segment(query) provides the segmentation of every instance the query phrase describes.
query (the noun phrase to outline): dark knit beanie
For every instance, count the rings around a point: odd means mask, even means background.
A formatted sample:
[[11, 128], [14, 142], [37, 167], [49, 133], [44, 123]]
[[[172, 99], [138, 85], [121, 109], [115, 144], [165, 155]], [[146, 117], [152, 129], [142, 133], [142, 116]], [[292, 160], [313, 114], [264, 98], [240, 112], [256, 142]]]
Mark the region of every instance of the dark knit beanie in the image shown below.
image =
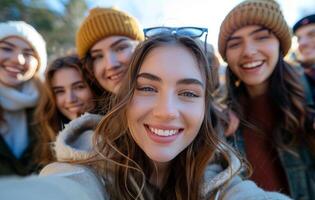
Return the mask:
[[76, 46], [77, 52], [80, 58], [85, 57], [88, 51], [95, 43], [104, 38], [115, 35], [131, 37], [129, 38], [140, 41], [144, 40], [144, 35], [143, 31], [138, 22], [135, 18], [128, 14], [115, 8], [102, 8], [98, 7], [90, 10], [89, 15], [85, 18], [80, 27], [76, 35]]
[[223, 59], [226, 60], [226, 46], [228, 40], [234, 32], [241, 28], [245, 26], [252, 25], [259, 25], [268, 29], [271, 30], [280, 41], [280, 47], [283, 55], [286, 55], [289, 50], [291, 46], [291, 38], [290, 29], [287, 24], [281, 11], [279, 5], [276, 1], [272, 0], [246, 0], [233, 8], [225, 18], [221, 25], [220, 30], [219, 36], [218, 47], [220, 53]]
[[315, 23], [315, 14], [307, 16], [306, 16], [299, 20], [293, 27], [293, 32], [295, 33], [300, 27], [310, 24]]

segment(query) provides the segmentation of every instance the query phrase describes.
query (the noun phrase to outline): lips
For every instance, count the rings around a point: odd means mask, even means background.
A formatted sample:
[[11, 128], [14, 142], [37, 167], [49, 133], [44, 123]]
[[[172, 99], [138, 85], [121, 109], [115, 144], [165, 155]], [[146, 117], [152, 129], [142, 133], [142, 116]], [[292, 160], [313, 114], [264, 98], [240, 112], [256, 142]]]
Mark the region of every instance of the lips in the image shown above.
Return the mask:
[[19, 69], [19, 67], [4, 66], [3, 67], [3, 68], [10, 76], [17, 77], [18, 74], [22, 74], [21, 75], [25, 72], [23, 70]]
[[80, 105], [76, 105], [67, 107], [67, 110], [70, 112], [76, 112], [80, 111], [83, 106], [81, 103]]
[[123, 69], [122, 71], [112, 74], [109, 76], [107, 78], [113, 81], [117, 81], [121, 80], [121, 79], [125, 73], [125, 72]]
[[168, 145], [174, 142], [180, 136], [184, 129], [180, 128], [170, 127], [166, 127], [154, 126], [144, 125], [148, 136], [150, 139], [151, 140], [155, 143], [163, 145]]
[[264, 62], [265, 61], [261, 60], [260, 61], [246, 62], [248, 63], [241, 64], [241, 68], [246, 69], [252, 69], [257, 68], [262, 66]]
[[179, 131], [179, 129], [170, 129], [166, 130], [160, 129], [149, 127], [150, 131], [155, 134], [159, 136], [165, 137], [174, 135], [178, 133]]

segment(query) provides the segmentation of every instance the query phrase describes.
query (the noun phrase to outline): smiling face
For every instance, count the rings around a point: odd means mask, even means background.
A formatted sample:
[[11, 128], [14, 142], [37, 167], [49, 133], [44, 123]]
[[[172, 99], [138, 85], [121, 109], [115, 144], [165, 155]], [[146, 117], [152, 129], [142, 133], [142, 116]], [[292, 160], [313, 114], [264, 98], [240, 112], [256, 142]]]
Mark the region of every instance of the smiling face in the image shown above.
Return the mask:
[[24, 82], [29, 79], [33, 77], [37, 69], [39, 63], [34, 51], [30, 45], [24, 40], [20, 38], [16, 37], [9, 37], [0, 41], [0, 83], [9, 87], [18, 87]]
[[78, 117], [85, 112], [93, 107], [94, 103], [92, 98], [93, 96], [91, 90], [83, 80], [81, 74], [74, 68], [69, 67], [67, 68], [63, 68], [56, 71], [53, 76], [51, 81], [51, 85], [55, 97], [58, 110], [65, 116], [69, 119], [72, 120]]
[[315, 24], [311, 24], [300, 27], [296, 32], [296, 35], [298, 39], [298, 43], [299, 45], [298, 47], [301, 54], [301, 61], [310, 65], [315, 64]]
[[269, 79], [275, 68], [279, 57], [279, 47], [280, 49], [279, 40], [275, 36], [275, 35], [268, 30], [260, 26], [246, 26], [234, 32], [234, 33], [230, 38], [227, 44], [226, 56], [228, 65], [232, 71], [245, 85], [248, 91], [251, 96], [255, 96], [263, 94], [267, 89]]
[[120, 86], [123, 77], [127, 71], [131, 56], [138, 42], [130, 39], [130, 38], [122, 36], [110, 36], [98, 42], [92, 47], [90, 51], [93, 61], [93, 73], [95, 77], [98, 82], [104, 89], [108, 91], [116, 94]]
[[200, 71], [198, 63], [196, 59], [191, 52], [182, 46], [176, 45], [165, 45], [154, 48], [146, 56], [142, 64], [136, 80], [136, 88], [131, 103], [128, 107], [127, 112], [128, 126], [132, 136], [135, 141], [148, 157], [156, 163], [166, 163], [172, 160], [188, 146], [194, 140], [198, 133], [204, 118], [205, 100], [205, 86], [204, 79]]

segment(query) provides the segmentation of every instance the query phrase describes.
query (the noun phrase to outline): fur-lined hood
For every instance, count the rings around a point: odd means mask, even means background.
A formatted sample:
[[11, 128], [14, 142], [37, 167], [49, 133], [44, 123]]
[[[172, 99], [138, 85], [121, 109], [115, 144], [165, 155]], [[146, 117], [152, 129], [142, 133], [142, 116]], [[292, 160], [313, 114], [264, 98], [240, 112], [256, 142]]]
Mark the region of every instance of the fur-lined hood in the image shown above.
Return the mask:
[[86, 112], [85, 114], [73, 120], [65, 126], [64, 130], [61, 131], [57, 137], [54, 147], [55, 154], [58, 161], [77, 160], [87, 159], [87, 158], [91, 157], [94, 153], [92, 146], [92, 140], [95, 128], [96, 128], [102, 117], [101, 115], [91, 114]]
[[[204, 183], [202, 189], [202, 199], [209, 199], [211, 195], [215, 192], [215, 199], [234, 200], [243, 199], [254, 200], [263, 200], [267, 199], [274, 200], [289, 200], [289, 198], [279, 193], [273, 192], [266, 192], [259, 188], [251, 181], [244, 181], [238, 176], [231, 177], [233, 174], [237, 174], [241, 169], [242, 166], [240, 160], [236, 157], [234, 153], [230, 152], [229, 155], [230, 161], [230, 165], [224, 169], [218, 164], [209, 164], [204, 175]], [[85, 159], [90, 157], [95, 154], [92, 147], [92, 140], [94, 131], [102, 117], [101, 115], [89, 114], [84, 114], [84, 115], [70, 122], [58, 136], [55, 145], [55, 150], [58, 161], [75, 160]], [[94, 170], [86, 166], [57, 162], [47, 166], [42, 170], [41, 175], [56, 175], [66, 177], [71, 179], [83, 186], [90, 194], [102, 194], [101, 197], [95, 198], [94, 195], [92, 199], [109, 199], [104, 187], [105, 182], [102, 181], [98, 175], [91, 173]], [[223, 186], [226, 182], [228, 185]]]
[[[90, 157], [95, 154], [92, 147], [92, 140], [94, 131], [103, 116], [87, 113], [76, 119], [71, 121], [68, 125], [66, 125], [64, 130], [60, 132], [55, 143], [55, 148], [56, 156], [58, 161], [77, 160], [85, 159]], [[224, 183], [231, 178], [231, 175], [236, 173], [241, 169], [241, 164], [238, 158], [236, 158], [234, 154], [230, 153], [231, 165], [227, 168], [223, 170], [222, 167], [216, 164], [210, 165], [205, 173], [205, 181], [206, 183], [203, 188], [204, 194], [209, 194], [209, 191], [213, 191]]]

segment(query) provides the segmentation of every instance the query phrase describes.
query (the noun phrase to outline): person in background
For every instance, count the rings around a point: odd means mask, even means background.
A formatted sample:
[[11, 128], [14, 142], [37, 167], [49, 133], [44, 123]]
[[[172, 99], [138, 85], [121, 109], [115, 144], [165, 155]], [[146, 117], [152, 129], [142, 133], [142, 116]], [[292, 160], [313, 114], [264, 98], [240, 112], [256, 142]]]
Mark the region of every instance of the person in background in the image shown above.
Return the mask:
[[47, 93], [43, 99], [39, 104], [36, 111], [38, 115], [40, 123], [39, 124], [42, 132], [55, 136], [64, 128], [67, 123], [76, 118], [77, 118], [87, 111], [94, 108], [94, 95], [92, 90], [87, 84], [86, 80], [83, 79], [82, 69], [82, 65], [79, 59], [76, 55], [67, 55], [69, 56], [60, 57], [52, 61], [52, 62], [47, 68], [45, 74], [45, 85]]
[[35, 122], [36, 118], [34, 114], [34, 110], [44, 89], [38, 75], [39, 70], [46, 67], [47, 58], [45, 41], [41, 35], [30, 25], [22, 21], [10, 21], [0, 23], [0, 164], [0, 175], [18, 175], [22, 176], [37, 172], [41, 167], [41, 162], [53, 160], [49, 144], [53, 139], [49, 135], [37, 131], [38, 124]]
[[304, 17], [297, 22], [296, 23], [293, 27], [293, 32], [297, 38], [298, 44], [298, 52], [297, 61], [300, 63], [304, 70], [304, 72], [306, 76], [307, 81], [311, 87], [311, 91], [313, 99], [314, 101], [315, 97], [315, 14], [313, 14]]
[[[131, 56], [138, 43], [144, 39], [144, 34], [137, 20], [129, 14], [116, 8], [105, 8], [97, 7], [90, 10], [88, 16], [84, 19], [79, 28], [76, 35], [76, 47], [79, 58], [82, 60], [83, 66], [83, 73], [91, 86], [92, 90], [96, 92], [96, 100], [100, 100], [103, 105], [105, 100], [108, 104], [111, 95], [117, 93], [121, 82], [128, 68]], [[106, 106], [102, 108], [97, 106], [93, 113], [106, 113]]]
[[[84, 77], [91, 89], [95, 93], [94, 102], [95, 104], [94, 109], [74, 120], [56, 137], [55, 150], [57, 160], [62, 160], [71, 157], [75, 154], [72, 145], [77, 143], [88, 144], [92, 142], [92, 136], [94, 131], [102, 116], [107, 113], [111, 99], [115, 96], [119, 89], [121, 82], [125, 76], [129, 66], [131, 56], [135, 48], [140, 41], [144, 40], [144, 33], [136, 19], [127, 13], [115, 8], [105, 8], [97, 7], [90, 10], [88, 16], [84, 19], [79, 28], [76, 35], [76, 49], [79, 57], [82, 63], [82, 70]], [[88, 147], [84, 147], [79, 151], [84, 153], [79, 155], [84, 155], [88, 157], [89, 151]], [[63, 148], [56, 148], [61, 145]]]
[[311, 199], [315, 196], [314, 173], [315, 138], [310, 109], [307, 105], [306, 96], [297, 72], [283, 60], [291, 45], [291, 39], [290, 30], [283, 16], [278, 3], [272, 0], [247, 0], [234, 7], [225, 18], [221, 25], [219, 37], [219, 51], [222, 57], [228, 64], [226, 77], [228, 94], [227, 103], [240, 120], [239, 130], [229, 138], [231, 142], [247, 159], [253, 168], [253, 174], [250, 178], [259, 186], [268, 191], [278, 191], [289, 195], [294, 199]]

